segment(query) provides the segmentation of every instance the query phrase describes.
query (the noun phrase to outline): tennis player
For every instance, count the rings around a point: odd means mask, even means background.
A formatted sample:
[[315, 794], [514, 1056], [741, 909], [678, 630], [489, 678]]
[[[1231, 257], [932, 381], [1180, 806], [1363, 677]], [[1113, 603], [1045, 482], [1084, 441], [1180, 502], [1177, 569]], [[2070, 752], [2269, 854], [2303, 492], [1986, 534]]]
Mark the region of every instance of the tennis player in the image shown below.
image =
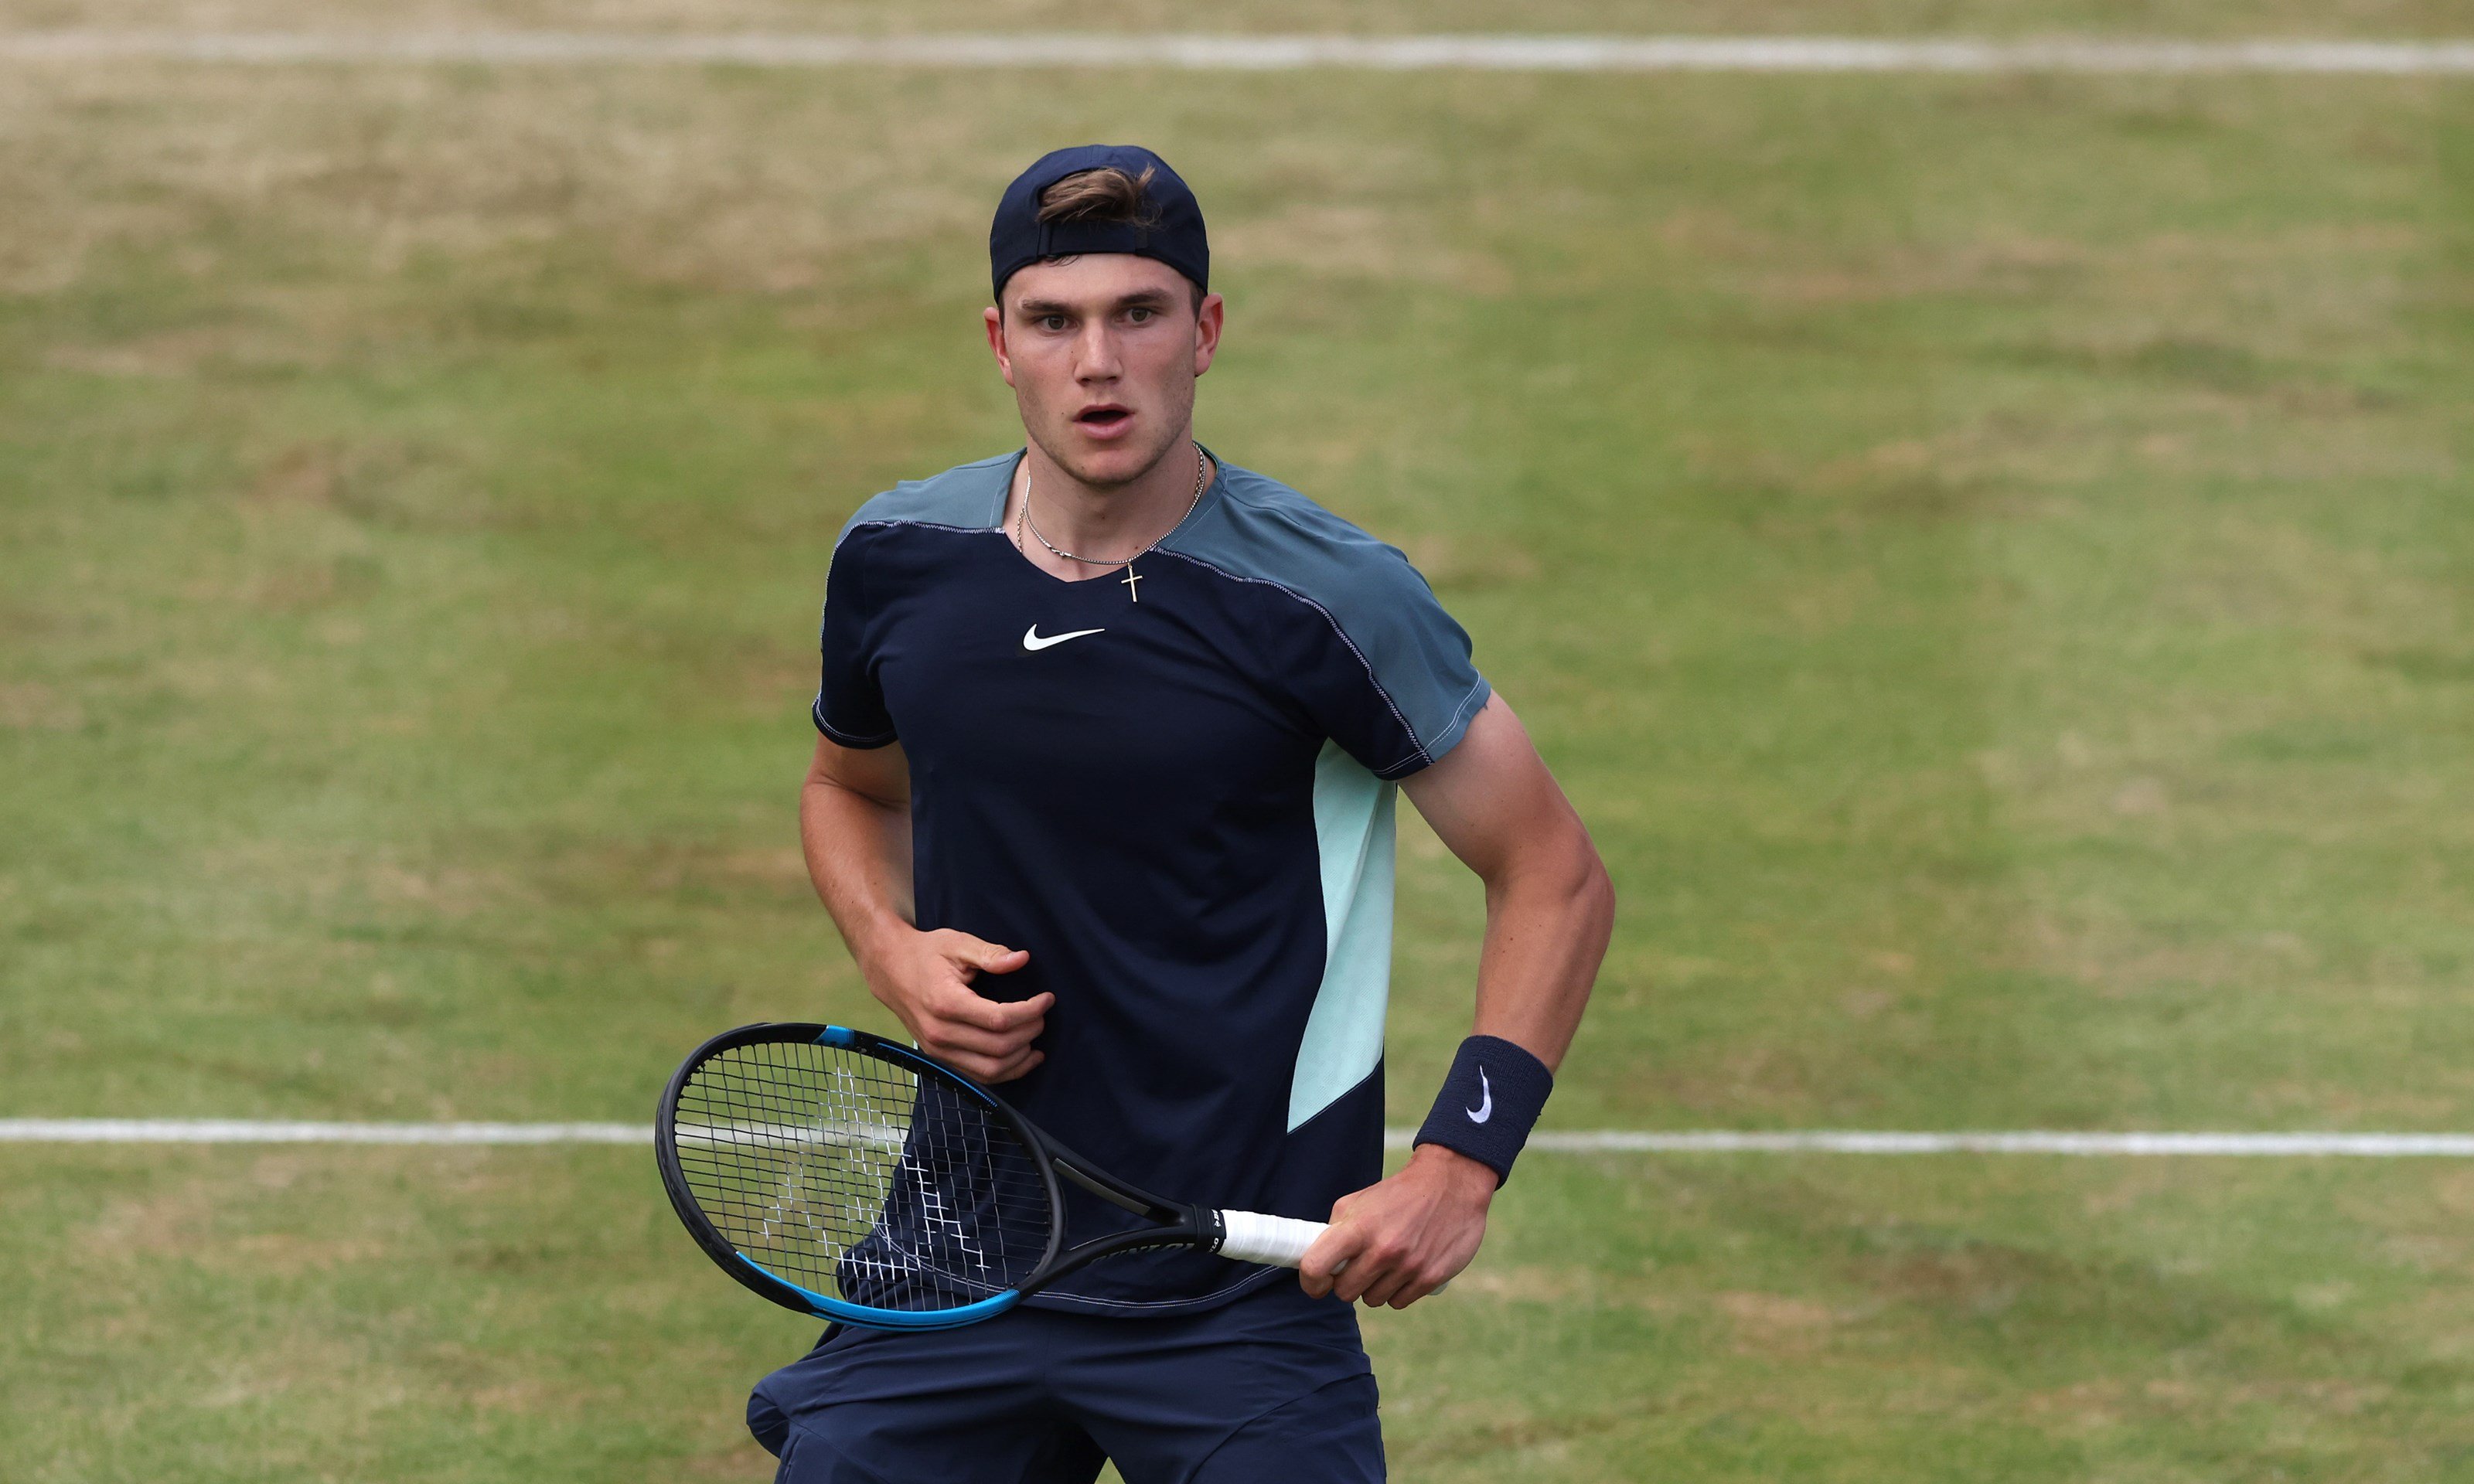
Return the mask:
[[[1472, 666], [1469, 640], [1401, 554], [1268, 476], [1223, 461], [1193, 439], [1195, 386], [1217, 353], [1225, 320], [1197, 198], [1166, 162], [1143, 148], [1091, 146], [1048, 154], [1009, 185], [993, 220], [986, 341], [1018, 403], [1028, 445], [876, 495], [842, 529], [827, 578], [815, 754], [802, 799], [811, 874], [871, 989], [927, 1052], [1002, 1090], [1037, 1124], [1102, 1167], [1170, 1197], [1333, 1222], [1298, 1277], [1190, 1251], [1137, 1253], [1092, 1265], [996, 1323], [926, 1334], [831, 1328], [813, 1352], [757, 1386], [748, 1420], [788, 1484], [1084, 1484], [1110, 1459], [1131, 1484], [1335, 1484], [1384, 1477], [1375, 1384], [1350, 1304], [1408, 1306], [1466, 1267], [1576, 1027], [1611, 931], [1613, 890], [1585, 829], [1511, 710]], [[1404, 1169], [1382, 1178], [1383, 1059], [1398, 788], [1487, 888], [1474, 1021]], [[1129, 1218], [1068, 1186], [1069, 1231], [1098, 1233]]]

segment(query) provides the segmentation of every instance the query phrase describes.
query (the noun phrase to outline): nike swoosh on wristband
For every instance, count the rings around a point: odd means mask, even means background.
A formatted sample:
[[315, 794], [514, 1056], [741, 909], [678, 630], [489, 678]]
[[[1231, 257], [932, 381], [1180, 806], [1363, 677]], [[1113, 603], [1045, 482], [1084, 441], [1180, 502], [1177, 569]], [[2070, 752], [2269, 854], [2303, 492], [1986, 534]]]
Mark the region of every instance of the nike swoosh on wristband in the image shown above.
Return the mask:
[[1022, 647], [1027, 652], [1037, 652], [1074, 638], [1105, 632], [1104, 628], [1097, 628], [1074, 631], [1044, 637], [1038, 635], [1035, 623], [1027, 630], [1022, 641]]
[[1472, 1110], [1464, 1110], [1472, 1122], [1482, 1124], [1488, 1121], [1492, 1113], [1491, 1086], [1481, 1065], [1480, 1070], [1482, 1092], [1482, 1100], [1479, 1108]]

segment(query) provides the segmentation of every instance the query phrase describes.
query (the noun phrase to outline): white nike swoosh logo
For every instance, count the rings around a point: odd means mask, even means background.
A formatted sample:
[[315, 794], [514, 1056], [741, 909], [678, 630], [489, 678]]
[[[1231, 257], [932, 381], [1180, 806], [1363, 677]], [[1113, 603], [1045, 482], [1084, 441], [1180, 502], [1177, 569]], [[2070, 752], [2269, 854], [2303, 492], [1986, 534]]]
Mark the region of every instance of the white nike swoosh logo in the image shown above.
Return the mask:
[[1022, 647], [1027, 652], [1037, 652], [1074, 638], [1103, 633], [1105, 629], [1096, 628], [1070, 632], [1044, 637], [1038, 635], [1035, 623], [1027, 630], [1022, 641]]
[[1464, 1111], [1472, 1122], [1482, 1124], [1490, 1119], [1492, 1112], [1491, 1086], [1481, 1065], [1480, 1069], [1482, 1092], [1482, 1100], [1479, 1109]]

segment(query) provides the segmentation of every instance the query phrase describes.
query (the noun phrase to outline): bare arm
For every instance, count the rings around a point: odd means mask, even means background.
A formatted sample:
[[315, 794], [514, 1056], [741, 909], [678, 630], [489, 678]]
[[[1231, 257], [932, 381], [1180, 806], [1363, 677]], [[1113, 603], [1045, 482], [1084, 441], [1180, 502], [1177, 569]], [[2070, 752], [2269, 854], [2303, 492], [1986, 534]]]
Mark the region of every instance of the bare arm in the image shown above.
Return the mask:
[[[1570, 1044], [1612, 934], [1613, 886], [1587, 830], [1508, 706], [1498, 697], [1490, 700], [1457, 748], [1403, 785], [1412, 802], [1450, 850], [1485, 881], [1488, 916], [1478, 977], [1475, 1033], [1512, 1041], [1555, 1068]], [[1404, 1307], [1468, 1265], [1481, 1243], [1497, 1177], [1488, 1166], [1439, 1145], [1427, 1144], [1397, 1173], [1335, 1204], [1332, 1229], [1306, 1256], [1300, 1278], [1309, 1293]]]
[[1570, 1045], [1612, 935], [1614, 901], [1612, 883], [1584, 825], [1505, 702], [1491, 698], [1459, 748], [1402, 785], [1410, 800], [1445, 846], [1486, 884], [1487, 923], [1480, 960], [1473, 1033], [1513, 1041], [1555, 1069]]
[[1030, 1048], [1055, 997], [1045, 993], [1013, 1004], [987, 1000], [972, 985], [982, 973], [1010, 973], [1029, 963], [1029, 954], [947, 928], [923, 932], [914, 927], [909, 766], [899, 744], [872, 750], [845, 749], [821, 735], [800, 799], [801, 840], [812, 880], [874, 995], [899, 1017], [925, 1052], [988, 1083], [1010, 1080], [1036, 1066], [1045, 1055]]

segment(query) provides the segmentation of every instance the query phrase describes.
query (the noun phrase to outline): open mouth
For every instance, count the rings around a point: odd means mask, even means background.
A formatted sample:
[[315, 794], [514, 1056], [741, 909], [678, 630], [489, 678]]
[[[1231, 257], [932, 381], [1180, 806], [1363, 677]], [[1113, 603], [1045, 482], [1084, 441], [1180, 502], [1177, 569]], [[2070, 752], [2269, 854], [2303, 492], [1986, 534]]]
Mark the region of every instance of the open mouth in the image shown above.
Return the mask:
[[1104, 435], [1116, 433], [1129, 423], [1132, 415], [1130, 410], [1116, 404], [1102, 404], [1084, 409], [1075, 417], [1075, 423], [1087, 431]]

